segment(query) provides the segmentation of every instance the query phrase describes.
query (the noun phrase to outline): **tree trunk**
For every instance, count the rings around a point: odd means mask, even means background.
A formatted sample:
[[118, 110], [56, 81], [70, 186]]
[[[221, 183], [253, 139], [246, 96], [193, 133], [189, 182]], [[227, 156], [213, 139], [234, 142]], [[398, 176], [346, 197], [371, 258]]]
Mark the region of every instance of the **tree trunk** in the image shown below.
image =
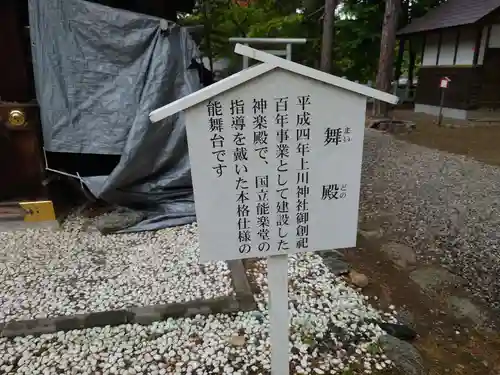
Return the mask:
[[323, 30], [321, 52], [321, 56], [320, 69], [325, 72], [331, 73], [332, 65], [333, 37], [334, 32], [335, 12], [337, 5], [338, 0], [325, 0], [325, 6], [323, 24]]
[[212, 21], [209, 16], [210, 12], [210, 5], [208, 0], [203, 0], [202, 4], [203, 8], [204, 30], [206, 46], [208, 54], [209, 66], [210, 71], [213, 78], [214, 70], [213, 62], [212, 43], [211, 37], [212, 27]]
[[[382, 33], [381, 38], [381, 45], [378, 71], [376, 79], [376, 88], [385, 92], [390, 92], [391, 88], [391, 83], [393, 76], [393, 64], [396, 41], [396, 31], [399, 18], [399, 14], [401, 7], [401, 0], [386, 0], [386, 3]], [[375, 101], [374, 108], [374, 114], [378, 117], [388, 117], [389, 107], [386, 102]]]

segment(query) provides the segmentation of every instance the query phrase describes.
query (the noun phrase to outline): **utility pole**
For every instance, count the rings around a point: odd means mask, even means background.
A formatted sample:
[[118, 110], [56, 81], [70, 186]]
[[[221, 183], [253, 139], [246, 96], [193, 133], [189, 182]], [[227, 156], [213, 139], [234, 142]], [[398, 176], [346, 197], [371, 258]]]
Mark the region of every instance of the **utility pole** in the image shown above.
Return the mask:
[[325, 72], [331, 73], [332, 67], [332, 55], [334, 40], [333, 36], [334, 34], [335, 12], [339, 0], [325, 0], [323, 24], [322, 41], [321, 52], [320, 69]]

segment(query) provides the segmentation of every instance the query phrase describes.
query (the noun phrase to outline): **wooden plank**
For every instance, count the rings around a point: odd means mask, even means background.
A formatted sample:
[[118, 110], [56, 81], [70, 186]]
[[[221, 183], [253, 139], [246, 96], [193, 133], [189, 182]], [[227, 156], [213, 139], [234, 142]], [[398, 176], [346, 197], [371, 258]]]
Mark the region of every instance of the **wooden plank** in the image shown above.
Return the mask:
[[456, 64], [458, 52], [460, 39], [461, 35], [461, 29], [459, 28], [458, 27], [455, 42], [454, 50], [453, 65], [455, 65]]
[[272, 256], [267, 259], [268, 269], [268, 276], [270, 300], [269, 314], [270, 320], [271, 363], [271, 375], [289, 375], [289, 319], [288, 296], [288, 255], [279, 255], [277, 256]]
[[473, 62], [473, 66], [477, 66], [480, 52], [480, 50], [482, 35], [483, 29], [482, 31], [482, 26], [479, 26], [477, 32], [475, 43], [474, 52]]
[[443, 34], [442, 30], [439, 30], [438, 44], [437, 51], [436, 60], [436, 64], [434, 65], [438, 66], [439, 64], [439, 60], [441, 51], [442, 43]]

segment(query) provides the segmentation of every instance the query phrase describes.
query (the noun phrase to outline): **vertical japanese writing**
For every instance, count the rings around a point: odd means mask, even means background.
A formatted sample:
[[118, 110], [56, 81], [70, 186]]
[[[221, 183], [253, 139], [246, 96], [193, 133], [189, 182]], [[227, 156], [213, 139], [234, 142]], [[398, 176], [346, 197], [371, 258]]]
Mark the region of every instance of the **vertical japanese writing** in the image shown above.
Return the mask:
[[264, 99], [257, 99], [253, 98], [253, 138], [254, 149], [258, 156], [268, 164], [267, 158], [268, 148], [268, 136], [267, 101]]
[[289, 169], [290, 147], [288, 140], [290, 139], [288, 126], [289, 122], [288, 113], [288, 97], [275, 98], [275, 108], [276, 112], [275, 119], [277, 143], [276, 151], [277, 165], [277, 193], [278, 193], [276, 206], [277, 216], [278, 241], [277, 248], [278, 251], [285, 251], [289, 250], [288, 234], [289, 230], [289, 201], [288, 197], [290, 189], [286, 174]]
[[226, 150], [224, 146], [225, 140], [223, 134], [223, 108], [221, 102], [217, 100], [213, 100], [208, 102], [207, 106], [209, 127], [209, 131], [211, 135], [210, 140], [212, 144], [212, 153], [216, 159], [216, 164], [212, 168], [219, 179], [223, 174], [224, 169], [227, 168], [225, 157], [226, 157]]
[[[257, 229], [258, 241], [257, 249], [261, 252], [265, 252], [269, 251], [271, 247], [270, 240], [270, 214], [269, 189], [269, 175], [255, 176], [255, 184], [257, 195], [256, 209], [257, 219]], [[268, 150], [268, 133], [267, 100], [254, 98], [252, 107], [253, 113], [253, 140], [254, 150], [260, 159], [268, 164], [267, 156]]]
[[310, 142], [311, 120], [311, 113], [307, 110], [311, 103], [310, 96], [297, 96], [297, 101], [298, 111], [296, 121], [296, 130], [297, 152], [300, 157], [300, 164], [297, 173], [296, 222], [297, 222], [296, 233], [297, 240], [296, 245], [297, 249], [307, 249], [309, 246], [309, 197], [310, 193], [309, 180], [309, 162]]
[[251, 252], [251, 235], [250, 208], [248, 204], [249, 199], [248, 166], [248, 152], [246, 138], [244, 134], [244, 130], [246, 126], [245, 119], [245, 104], [243, 100], [239, 99], [234, 99], [230, 103], [231, 127], [233, 131], [233, 158], [236, 175], [235, 187], [236, 191], [237, 213], [238, 220], [237, 224], [238, 228], [238, 232], [239, 252], [244, 254]]
[[255, 176], [255, 184], [257, 191], [257, 204], [256, 202], [258, 235], [259, 240], [258, 249], [261, 252], [265, 252], [269, 251], [271, 247], [270, 242], [270, 207], [268, 191], [269, 187], [269, 175], [263, 176]]

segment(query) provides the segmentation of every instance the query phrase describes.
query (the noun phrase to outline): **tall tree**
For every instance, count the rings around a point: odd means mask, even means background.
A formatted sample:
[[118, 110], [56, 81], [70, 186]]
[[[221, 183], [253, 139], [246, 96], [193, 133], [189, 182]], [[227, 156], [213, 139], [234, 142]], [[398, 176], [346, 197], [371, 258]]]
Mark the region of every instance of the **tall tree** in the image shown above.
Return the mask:
[[339, 11], [339, 17], [335, 22], [335, 63], [334, 70], [335, 74], [346, 77], [352, 80], [358, 80], [362, 82], [374, 81], [376, 74], [378, 62], [380, 43], [380, 37], [384, 14], [385, 4], [379, 0], [342, 0], [342, 7]]
[[[281, 6], [274, 0], [254, 0], [246, 2], [231, 0], [203, 0], [203, 3], [209, 7], [208, 17], [204, 17], [204, 8], [200, 6], [191, 14], [181, 20], [184, 25], [209, 24], [211, 49], [215, 58], [224, 57], [234, 57], [233, 50], [234, 46], [227, 40], [231, 37], [304, 37], [301, 29], [302, 15], [295, 12], [295, 8], [300, 8], [301, 0], [290, 0], [285, 6]], [[205, 37], [200, 48], [207, 54], [209, 49]], [[289, 11], [293, 6], [294, 12]]]
[[332, 55], [334, 40], [333, 41], [334, 34], [335, 10], [338, 4], [338, 0], [325, 0], [323, 27], [322, 41], [321, 52], [320, 69], [326, 72], [330, 73], [332, 65]]
[[[391, 83], [393, 76], [393, 67], [394, 53], [396, 45], [396, 33], [399, 17], [399, 13], [401, 9], [401, 0], [385, 0], [385, 9], [383, 25], [381, 37], [381, 45], [378, 70], [376, 80], [376, 88], [382, 91], [389, 92], [391, 89]], [[388, 117], [389, 108], [386, 102], [376, 101], [374, 107], [374, 115], [382, 117]]]

